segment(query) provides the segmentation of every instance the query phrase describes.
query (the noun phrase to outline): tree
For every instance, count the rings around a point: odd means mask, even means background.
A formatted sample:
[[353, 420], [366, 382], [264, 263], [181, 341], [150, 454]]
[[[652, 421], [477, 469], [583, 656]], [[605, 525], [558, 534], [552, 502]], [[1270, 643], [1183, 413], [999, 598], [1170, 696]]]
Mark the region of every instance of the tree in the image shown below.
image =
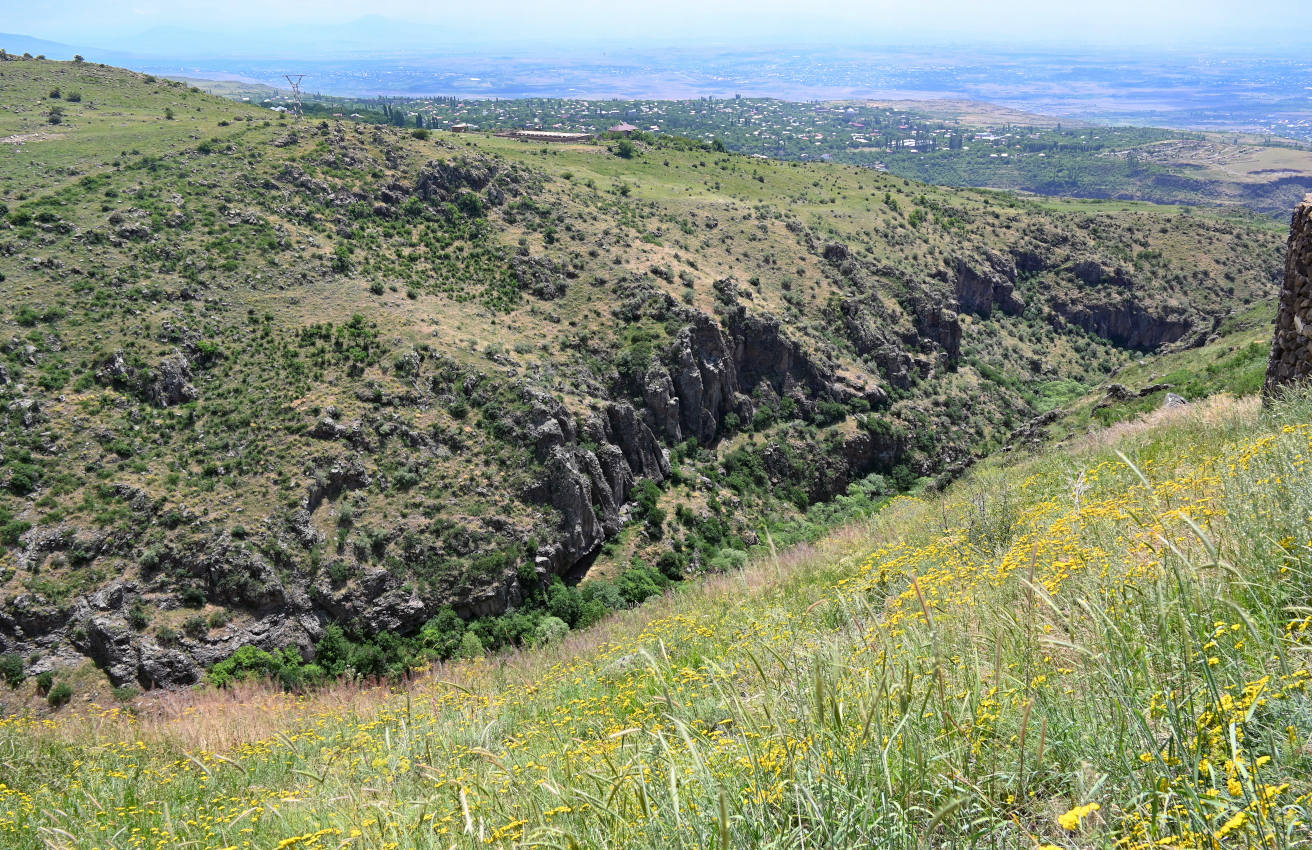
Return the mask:
[[471, 631], [466, 631], [461, 640], [457, 656], [458, 658], [469, 659], [480, 657], [484, 654], [484, 650], [483, 643], [475, 632]]
[[583, 612], [583, 601], [576, 589], [567, 586], [557, 578], [553, 583], [548, 594], [547, 609], [551, 616], [561, 620], [571, 627], [577, 626]]
[[80, 54], [74, 54], [73, 61], [79, 65], [85, 61], [84, 57]]
[[174, 120], [174, 113], [171, 107], [167, 107], [164, 112], [165, 120]]
[[627, 139], [622, 139], [617, 144], [615, 152], [617, 156], [627, 159], [632, 159], [635, 154], [635, 147], [631, 141]]
[[422, 627], [419, 636], [421, 643], [442, 659], [448, 659], [454, 656], [461, 647], [465, 632], [465, 621], [449, 606], [445, 606]]

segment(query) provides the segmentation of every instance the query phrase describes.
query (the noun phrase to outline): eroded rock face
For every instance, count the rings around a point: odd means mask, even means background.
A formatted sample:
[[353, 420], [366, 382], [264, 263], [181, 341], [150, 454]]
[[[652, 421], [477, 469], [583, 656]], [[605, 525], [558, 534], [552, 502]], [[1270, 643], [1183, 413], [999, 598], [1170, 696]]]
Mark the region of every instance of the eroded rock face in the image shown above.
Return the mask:
[[988, 316], [995, 307], [1010, 315], [1019, 315], [1025, 309], [1025, 302], [1014, 291], [1017, 273], [1014, 261], [995, 252], [990, 251], [980, 258], [958, 258], [956, 265], [956, 293], [962, 310]]
[[1279, 309], [1263, 394], [1268, 397], [1281, 387], [1294, 383], [1307, 381], [1312, 372], [1312, 195], [1308, 195], [1293, 214], [1287, 252], [1284, 282], [1281, 291]]
[[1054, 313], [1066, 321], [1123, 347], [1141, 351], [1153, 351], [1164, 345], [1177, 342], [1189, 334], [1193, 326], [1187, 314], [1182, 310], [1164, 315], [1151, 312], [1135, 299], [1129, 298], [1118, 303], [1088, 303], [1055, 298], [1051, 305]]

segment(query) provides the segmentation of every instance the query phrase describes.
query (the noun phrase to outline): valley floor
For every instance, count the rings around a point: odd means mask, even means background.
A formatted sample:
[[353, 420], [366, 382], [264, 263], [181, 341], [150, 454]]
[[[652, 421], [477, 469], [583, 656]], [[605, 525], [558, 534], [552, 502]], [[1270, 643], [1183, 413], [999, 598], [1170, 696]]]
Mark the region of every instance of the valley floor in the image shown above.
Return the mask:
[[1312, 697], [1307, 692], [1312, 623], [1312, 397], [1293, 398], [1263, 410], [1256, 400], [1220, 398], [1112, 427], [1036, 457], [984, 464], [940, 497], [898, 498], [865, 524], [674, 592], [549, 647], [427, 670], [401, 691], [355, 685], [292, 696], [250, 686], [167, 695], [128, 710], [98, 707], [0, 719], [0, 845], [13, 848], [534, 846], [539, 847], [1312, 847]]

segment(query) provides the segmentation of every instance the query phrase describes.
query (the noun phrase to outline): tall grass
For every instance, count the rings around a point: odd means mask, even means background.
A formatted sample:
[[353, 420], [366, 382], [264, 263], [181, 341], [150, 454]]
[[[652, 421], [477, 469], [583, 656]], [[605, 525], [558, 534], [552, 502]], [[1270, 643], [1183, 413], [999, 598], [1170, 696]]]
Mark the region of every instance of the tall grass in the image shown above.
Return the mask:
[[431, 670], [400, 692], [355, 687], [297, 697], [256, 690], [174, 696], [146, 705], [138, 717], [115, 711], [0, 720], [0, 845], [11, 847], [913, 847], [1312, 847], [1312, 701], [1307, 692], [1312, 631], [1312, 399], [1296, 396], [1263, 411], [1252, 401], [1219, 400], [1116, 429], [1030, 460], [986, 465], [940, 498], [896, 500], [869, 521], [625, 613], [551, 648]]

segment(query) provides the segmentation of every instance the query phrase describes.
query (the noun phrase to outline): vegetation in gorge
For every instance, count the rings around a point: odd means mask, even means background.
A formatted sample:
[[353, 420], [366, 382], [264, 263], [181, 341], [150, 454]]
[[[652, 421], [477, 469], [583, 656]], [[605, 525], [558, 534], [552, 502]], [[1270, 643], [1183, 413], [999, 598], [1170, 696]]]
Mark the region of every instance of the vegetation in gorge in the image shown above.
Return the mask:
[[1312, 844], [1312, 701], [1307, 651], [1312, 639], [1312, 499], [1306, 469], [1312, 450], [1312, 400], [1303, 395], [1260, 409], [1256, 400], [1221, 397], [1093, 434], [1063, 451], [981, 465], [940, 497], [899, 497], [876, 514], [812, 547], [789, 550], [605, 619], [592, 630], [514, 656], [447, 661], [400, 690], [343, 686], [298, 697], [249, 685], [144, 704], [140, 713], [91, 705], [56, 717], [15, 716], [0, 723], [0, 746], [7, 768], [0, 791], [0, 834], [11, 847], [166, 847], [188, 842], [224, 847], [675, 846], [716, 847], [990, 845], [1045, 847], [1305, 847]]

